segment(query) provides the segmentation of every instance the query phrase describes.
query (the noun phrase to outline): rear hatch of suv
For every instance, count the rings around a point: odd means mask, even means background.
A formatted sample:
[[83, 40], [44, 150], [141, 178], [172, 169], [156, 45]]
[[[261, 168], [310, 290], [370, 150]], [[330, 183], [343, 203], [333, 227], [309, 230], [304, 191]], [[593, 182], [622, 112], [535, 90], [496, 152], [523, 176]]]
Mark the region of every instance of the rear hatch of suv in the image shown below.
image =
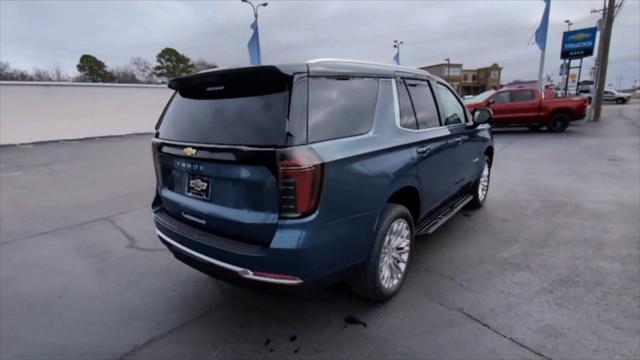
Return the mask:
[[282, 180], [283, 147], [306, 143], [306, 80], [302, 86], [295, 83], [300, 75], [284, 72], [273, 65], [247, 68], [214, 71], [171, 80], [169, 86], [176, 91], [157, 125], [153, 148], [158, 185], [155, 211], [164, 211], [178, 220], [205, 231], [239, 241], [267, 246], [273, 238], [282, 209], [287, 203]]

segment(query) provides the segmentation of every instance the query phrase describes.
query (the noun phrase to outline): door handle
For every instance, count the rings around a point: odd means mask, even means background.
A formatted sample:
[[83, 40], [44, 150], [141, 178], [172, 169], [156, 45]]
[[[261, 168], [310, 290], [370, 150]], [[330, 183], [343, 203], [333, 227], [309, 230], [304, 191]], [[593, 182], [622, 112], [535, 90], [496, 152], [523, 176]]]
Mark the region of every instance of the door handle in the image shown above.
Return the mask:
[[416, 148], [416, 152], [420, 158], [428, 155], [431, 151], [431, 147], [427, 146], [420, 146]]

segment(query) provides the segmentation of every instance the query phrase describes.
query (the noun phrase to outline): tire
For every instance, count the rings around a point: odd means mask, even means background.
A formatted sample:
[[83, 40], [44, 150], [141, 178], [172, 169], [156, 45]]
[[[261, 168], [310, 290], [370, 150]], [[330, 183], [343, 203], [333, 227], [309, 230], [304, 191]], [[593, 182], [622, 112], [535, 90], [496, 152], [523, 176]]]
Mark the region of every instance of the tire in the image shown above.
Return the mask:
[[530, 131], [536, 132], [541, 130], [543, 126], [541, 125], [532, 125], [528, 126], [528, 128]]
[[[373, 246], [369, 257], [362, 268], [350, 282], [350, 286], [356, 294], [370, 301], [380, 302], [388, 300], [398, 293], [406, 277], [409, 267], [410, 253], [413, 246], [415, 234], [413, 220], [411, 215], [407, 208], [401, 205], [389, 203], [382, 212], [373, 235], [374, 239]], [[390, 275], [399, 274], [398, 278]], [[394, 246], [393, 241], [398, 241]]]
[[547, 124], [547, 128], [550, 132], [559, 133], [565, 131], [569, 125], [570, 121], [570, 117], [565, 113], [558, 113], [553, 115], [548, 125]]
[[474, 184], [472, 190], [473, 199], [469, 202], [468, 207], [475, 209], [482, 207], [487, 198], [490, 183], [491, 167], [491, 159], [485, 155], [484, 160], [483, 167], [480, 174], [478, 178]]
[[620, 98], [616, 99], [616, 104], [624, 104], [626, 102], [624, 98]]

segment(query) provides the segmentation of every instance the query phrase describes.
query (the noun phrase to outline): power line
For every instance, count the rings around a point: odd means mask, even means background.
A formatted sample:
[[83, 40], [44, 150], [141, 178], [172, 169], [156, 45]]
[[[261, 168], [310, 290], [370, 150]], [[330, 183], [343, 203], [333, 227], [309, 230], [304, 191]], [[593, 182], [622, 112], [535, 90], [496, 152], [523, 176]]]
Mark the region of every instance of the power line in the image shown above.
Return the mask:
[[614, 13], [614, 20], [620, 12], [623, 6], [626, 1], [627, 0], [620, 0], [616, 6], [616, 9]]

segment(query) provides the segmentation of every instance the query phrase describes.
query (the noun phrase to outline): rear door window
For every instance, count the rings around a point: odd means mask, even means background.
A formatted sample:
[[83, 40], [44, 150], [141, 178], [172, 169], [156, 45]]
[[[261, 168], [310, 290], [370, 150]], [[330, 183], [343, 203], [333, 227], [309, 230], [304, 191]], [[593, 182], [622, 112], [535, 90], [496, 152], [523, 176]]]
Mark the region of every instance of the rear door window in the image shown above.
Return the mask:
[[440, 126], [437, 107], [430, 87], [428, 82], [417, 80], [408, 80], [406, 81], [414, 108], [419, 129], [431, 128]]
[[413, 130], [417, 130], [417, 123], [415, 115], [409, 94], [404, 81], [402, 80], [397, 80], [398, 96], [400, 115], [400, 127]]
[[371, 129], [375, 112], [379, 83], [378, 79], [368, 78], [335, 78], [313, 77], [309, 79], [308, 120], [308, 142], [315, 142], [358, 135], [366, 133]]
[[530, 101], [534, 99], [534, 95], [533, 91], [527, 91], [512, 91], [510, 92], [509, 101], [512, 102]]

